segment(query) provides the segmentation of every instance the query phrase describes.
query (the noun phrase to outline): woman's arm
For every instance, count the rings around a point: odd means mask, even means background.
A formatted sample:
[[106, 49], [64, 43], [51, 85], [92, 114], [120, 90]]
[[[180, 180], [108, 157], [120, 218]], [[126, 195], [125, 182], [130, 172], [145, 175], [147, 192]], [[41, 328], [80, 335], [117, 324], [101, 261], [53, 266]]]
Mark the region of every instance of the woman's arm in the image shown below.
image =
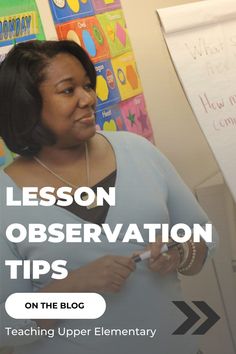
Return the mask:
[[9, 316], [6, 312], [5, 307], [5, 302], [8, 297], [13, 293], [22, 292], [32, 292], [33, 290], [32, 285], [30, 280], [23, 279], [23, 275], [19, 275], [18, 279], [10, 279], [10, 273], [8, 267], [5, 266], [5, 260], [15, 260], [19, 259], [19, 255], [14, 251], [14, 248], [9, 245], [4, 236], [0, 235], [0, 253], [1, 257], [0, 276], [0, 284], [1, 282], [0, 291], [0, 342], [2, 346], [8, 346], [25, 344], [30, 343], [38, 339], [32, 336], [13, 336], [7, 335], [6, 327], [26, 329], [31, 327], [36, 328], [38, 324], [34, 321], [28, 320], [14, 319]]
[[[167, 196], [166, 202], [166, 206], [168, 210], [169, 218], [169, 224], [170, 228], [176, 224], [182, 223], [188, 225], [192, 230], [194, 224], [199, 224], [203, 227], [210, 222], [207, 215], [197, 201], [193, 194], [185, 184], [172, 165], [155, 147], [148, 143], [144, 142], [143, 149], [147, 149], [145, 152], [150, 159], [151, 163], [158, 167], [158, 171], [162, 174]], [[210, 242], [206, 242], [202, 238], [200, 243], [187, 242], [188, 256], [183, 265], [182, 263], [182, 254], [179, 249], [174, 248], [164, 254], [160, 255], [160, 245], [150, 245], [153, 249], [152, 259], [150, 259], [149, 265], [152, 270], [158, 271], [163, 274], [174, 271], [181, 265], [180, 272], [186, 275], [192, 275], [198, 273], [202, 268], [208, 256], [212, 256], [217, 245], [218, 241], [218, 235], [213, 225], [212, 230], [212, 238]]]
[[[192, 229], [194, 224], [200, 224], [203, 228], [205, 224], [210, 223], [209, 219], [207, 215], [203, 209], [199, 204], [193, 194], [186, 185], [176, 171], [170, 162], [160, 153], [159, 161], [164, 174], [168, 190], [168, 194], [167, 205], [169, 213], [170, 221], [170, 226], [175, 224], [182, 223], [186, 224]], [[212, 224], [212, 238], [210, 242], [203, 241], [199, 244], [195, 242], [194, 244], [196, 248], [196, 261], [193, 265], [197, 272], [200, 265], [205, 263], [201, 261], [204, 260], [209, 256], [212, 256], [217, 246], [218, 242], [218, 235], [216, 230]], [[207, 247], [207, 254], [205, 251], [205, 247]], [[190, 251], [191, 253], [191, 246]]]

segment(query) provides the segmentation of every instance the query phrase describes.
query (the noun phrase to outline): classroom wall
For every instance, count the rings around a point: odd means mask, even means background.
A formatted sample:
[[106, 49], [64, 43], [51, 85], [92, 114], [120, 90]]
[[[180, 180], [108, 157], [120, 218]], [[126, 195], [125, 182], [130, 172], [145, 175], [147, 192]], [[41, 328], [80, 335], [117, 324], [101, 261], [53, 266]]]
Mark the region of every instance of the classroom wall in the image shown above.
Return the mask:
[[[189, 2], [194, 2], [194, 0], [149, 0], [145, 1], [139, 0], [121, 0], [122, 6], [126, 20], [129, 34], [133, 48], [143, 87], [149, 114], [154, 131], [155, 139], [158, 146], [174, 164], [178, 171], [189, 186], [193, 189], [213, 175], [218, 172], [218, 167], [203, 135], [194, 117], [190, 107], [186, 99], [170, 59], [161, 31], [156, 12], [156, 8], [172, 6]], [[47, 0], [36, 0], [38, 6], [41, 10], [42, 18], [45, 28], [51, 33], [53, 33], [50, 21], [45, 21], [50, 15]]]
[[[236, 223], [236, 207], [223, 181], [217, 164], [205, 138], [199, 127], [184, 93], [173, 66], [163, 38], [159, 22], [155, 10], [162, 7], [173, 6], [197, 1], [193, 0], [148, 0], [144, 1], [130, 0], [121, 0], [125, 16], [143, 87], [148, 110], [154, 131], [155, 140], [157, 145], [173, 163], [180, 174], [196, 194], [200, 202], [217, 228], [220, 236], [220, 245], [213, 261], [209, 262], [207, 266], [198, 276], [183, 279], [182, 284], [184, 292], [187, 298], [201, 299], [210, 304], [221, 317], [220, 323], [212, 328], [207, 335], [201, 337], [201, 348], [205, 354], [218, 354], [225, 352], [232, 354], [236, 354], [236, 346], [234, 338], [236, 331], [236, 314], [234, 308], [236, 290], [235, 275], [232, 266], [236, 264], [235, 258], [236, 254], [235, 231]], [[215, 182], [216, 177], [221, 180]]]
[[174, 164], [178, 171], [189, 186], [193, 189], [213, 175], [218, 171], [218, 167], [211, 152], [207, 142], [196, 121], [177, 77], [164, 42], [156, 13], [156, 8], [178, 5], [190, 2], [196, 2], [192, 0], [149, 0], [145, 1], [129, 0], [121, 0], [122, 5], [126, 19], [128, 30], [133, 47], [143, 87], [149, 114], [152, 124], [157, 145]]

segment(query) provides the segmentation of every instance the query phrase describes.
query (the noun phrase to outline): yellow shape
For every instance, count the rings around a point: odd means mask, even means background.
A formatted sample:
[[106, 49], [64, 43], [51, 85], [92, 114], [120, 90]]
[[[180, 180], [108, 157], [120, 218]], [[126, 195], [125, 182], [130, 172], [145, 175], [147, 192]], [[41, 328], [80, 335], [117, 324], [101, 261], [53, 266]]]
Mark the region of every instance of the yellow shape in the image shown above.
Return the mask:
[[96, 93], [98, 97], [101, 101], [105, 101], [107, 100], [109, 95], [109, 91], [108, 86], [106, 81], [102, 75], [98, 75], [100, 76], [97, 76], [97, 82]]
[[110, 4], [114, 3], [114, 0], [104, 0], [105, 5], [106, 4]]
[[107, 28], [107, 33], [109, 37], [111, 40], [112, 41], [114, 42], [115, 40], [115, 32], [112, 27], [108, 24], [106, 30]]
[[76, 13], [79, 12], [80, 8], [80, 4], [78, 0], [67, 0], [67, 3], [71, 10]]
[[67, 34], [67, 40], [71, 40], [75, 42], [81, 46], [81, 42], [77, 34], [74, 30], [69, 30]]
[[85, 2], [86, 4], [88, 0], [81, 0], [81, 2], [85, 4]]
[[107, 131], [117, 131], [117, 128], [115, 123], [114, 120], [110, 120], [110, 122], [105, 122], [103, 126], [103, 129]]

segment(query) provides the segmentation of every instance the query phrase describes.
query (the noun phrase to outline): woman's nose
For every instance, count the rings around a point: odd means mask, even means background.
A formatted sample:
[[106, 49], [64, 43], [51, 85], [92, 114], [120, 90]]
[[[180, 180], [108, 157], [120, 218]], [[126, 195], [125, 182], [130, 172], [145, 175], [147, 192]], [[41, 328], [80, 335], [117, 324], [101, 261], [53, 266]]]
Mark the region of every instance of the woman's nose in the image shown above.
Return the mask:
[[90, 106], [95, 104], [96, 102], [96, 95], [95, 91], [91, 89], [92, 90], [87, 91], [86, 89], [82, 88], [80, 88], [78, 95], [78, 107], [81, 108], [85, 107], [89, 105]]

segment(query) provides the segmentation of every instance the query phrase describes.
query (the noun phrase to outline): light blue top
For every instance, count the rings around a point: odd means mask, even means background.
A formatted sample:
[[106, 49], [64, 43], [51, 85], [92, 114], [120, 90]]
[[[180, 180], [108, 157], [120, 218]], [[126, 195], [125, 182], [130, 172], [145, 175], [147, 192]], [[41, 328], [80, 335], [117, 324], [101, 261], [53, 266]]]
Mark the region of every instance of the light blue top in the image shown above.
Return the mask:
[[[13, 186], [16, 198], [21, 199], [21, 189], [1, 170], [0, 175], [0, 238], [1, 266], [0, 271], [1, 330], [0, 345], [16, 345], [15, 354], [39, 354], [43, 353], [72, 354], [108, 354], [145, 353], [152, 354], [156, 353], [165, 354], [177, 353], [186, 354], [196, 354], [197, 348], [194, 336], [188, 335], [181, 336], [171, 335], [184, 321], [185, 317], [175, 306], [172, 301], [182, 300], [180, 283], [175, 272], [164, 277], [149, 270], [145, 261], [138, 264], [136, 270], [132, 273], [124, 287], [119, 293], [104, 295], [107, 305], [107, 310], [101, 318], [96, 320], [64, 320], [59, 323], [58, 327], [75, 328], [93, 328], [98, 325], [107, 328], [148, 328], [157, 329], [157, 335], [152, 339], [140, 336], [112, 336], [94, 337], [93, 335], [69, 339], [57, 336], [52, 339], [45, 337], [7, 337], [4, 327], [25, 328], [36, 325], [34, 321], [12, 319], [5, 312], [5, 300], [11, 293], [36, 291], [51, 281], [50, 274], [42, 277], [38, 280], [9, 280], [9, 268], [4, 266], [5, 259], [43, 259], [49, 262], [58, 259], [65, 259], [69, 270], [77, 268], [107, 254], [125, 255], [129, 256], [144, 246], [143, 244], [115, 242], [116, 244], [105, 241], [101, 243], [84, 243], [72, 244], [64, 242], [56, 244], [48, 243], [31, 244], [26, 241], [16, 244], [10, 243], [5, 236], [6, 227], [13, 223], [20, 223], [26, 226], [30, 223], [42, 223], [47, 226], [53, 223], [82, 223], [86, 222], [73, 214], [57, 206], [47, 207], [7, 207], [5, 202], [6, 186]], [[105, 223], [109, 224], [112, 229], [118, 223], [122, 223], [125, 231], [130, 223], [136, 223], [142, 231], [145, 223], [168, 223], [172, 225], [178, 223], [187, 223], [191, 228], [194, 223], [202, 224], [209, 222], [207, 216], [166, 158], [150, 143], [145, 139], [134, 134], [123, 132], [116, 133], [102, 132], [111, 144], [114, 150], [117, 165], [116, 192], [116, 206], [110, 207]], [[210, 254], [217, 243], [217, 235], [214, 230], [212, 243], [208, 244]], [[144, 230], [142, 235], [147, 241], [148, 235], [148, 230]]]

